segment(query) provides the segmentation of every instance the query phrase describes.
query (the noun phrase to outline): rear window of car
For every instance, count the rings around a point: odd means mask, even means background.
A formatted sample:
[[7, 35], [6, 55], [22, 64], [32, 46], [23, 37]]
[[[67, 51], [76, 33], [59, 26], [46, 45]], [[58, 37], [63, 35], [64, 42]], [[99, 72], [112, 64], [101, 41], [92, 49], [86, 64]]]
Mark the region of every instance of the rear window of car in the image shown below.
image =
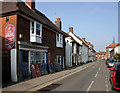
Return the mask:
[[120, 70], [120, 64], [119, 64], [117, 65], [116, 66], [116, 70]]

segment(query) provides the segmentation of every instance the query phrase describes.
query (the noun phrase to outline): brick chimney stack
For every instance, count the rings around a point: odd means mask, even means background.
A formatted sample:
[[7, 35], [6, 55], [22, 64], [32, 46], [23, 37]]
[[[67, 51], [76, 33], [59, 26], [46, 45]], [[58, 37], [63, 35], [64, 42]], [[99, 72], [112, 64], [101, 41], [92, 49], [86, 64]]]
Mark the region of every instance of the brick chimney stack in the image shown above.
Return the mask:
[[69, 32], [73, 33], [73, 27], [69, 27]]
[[55, 24], [61, 31], [61, 22], [60, 18], [56, 18]]
[[88, 45], [90, 45], [90, 42], [88, 42]]
[[35, 10], [35, 0], [26, 0], [26, 4], [28, 4], [31, 9]]
[[85, 38], [81, 38], [84, 40], [85, 42]]

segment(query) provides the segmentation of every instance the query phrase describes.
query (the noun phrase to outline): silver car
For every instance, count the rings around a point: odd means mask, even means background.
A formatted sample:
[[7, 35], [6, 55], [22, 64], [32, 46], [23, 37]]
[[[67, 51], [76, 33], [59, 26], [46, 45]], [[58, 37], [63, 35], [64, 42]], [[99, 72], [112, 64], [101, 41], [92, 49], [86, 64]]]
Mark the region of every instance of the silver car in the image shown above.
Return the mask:
[[118, 60], [114, 59], [108, 62], [108, 68], [112, 67], [117, 61]]

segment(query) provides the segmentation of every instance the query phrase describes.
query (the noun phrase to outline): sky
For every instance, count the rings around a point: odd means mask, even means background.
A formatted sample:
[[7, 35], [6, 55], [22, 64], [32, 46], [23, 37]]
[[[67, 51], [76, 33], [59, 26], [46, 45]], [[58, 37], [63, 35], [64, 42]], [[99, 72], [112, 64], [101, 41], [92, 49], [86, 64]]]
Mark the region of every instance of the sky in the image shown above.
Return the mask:
[[56, 18], [61, 18], [62, 24], [62, 29], [64, 32], [68, 32], [69, 31], [69, 27], [73, 27], [73, 32], [78, 36], [81, 38], [86, 38], [86, 41], [90, 42], [93, 44], [96, 51], [104, 51], [106, 50], [105, 47], [112, 43], [114, 37], [116, 44], [118, 41], [118, 3], [116, 2], [37, 2], [36, 4], [36, 8], [44, 14], [54, 23], [55, 23]]
[[[98, 52], [99, 51], [106, 51], [106, 47], [112, 43], [114, 37], [115, 42], [118, 43], [118, 0], [94, 0], [94, 2], [91, 0], [67, 0], [63, 1], [57, 0], [36, 0], [36, 8], [41, 12], [46, 15], [46, 17], [50, 19], [54, 24], [56, 19], [56, 18], [60, 18], [62, 22], [62, 30], [67, 33], [68, 31], [69, 33], [69, 27], [73, 27], [73, 30], [74, 34], [75, 34], [81, 38], [86, 38], [87, 43], [88, 42], [90, 42], [94, 45], [94, 49]], [[26, 0], [22, 0], [24, 1]], [[88, 2], [89, 1], [91, 2]]]

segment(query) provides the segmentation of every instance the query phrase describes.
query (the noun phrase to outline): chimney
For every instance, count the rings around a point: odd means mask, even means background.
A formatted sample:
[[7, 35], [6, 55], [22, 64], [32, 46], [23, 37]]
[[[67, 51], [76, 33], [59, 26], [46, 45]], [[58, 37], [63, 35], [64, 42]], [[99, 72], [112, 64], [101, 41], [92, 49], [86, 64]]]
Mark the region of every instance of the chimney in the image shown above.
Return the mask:
[[55, 23], [57, 27], [61, 30], [61, 22], [60, 18], [56, 18], [56, 19]]
[[84, 40], [85, 42], [85, 38], [81, 38]]
[[26, 0], [26, 4], [28, 4], [31, 9], [35, 10], [35, 0]]
[[88, 45], [90, 45], [90, 42], [88, 42]]
[[69, 27], [69, 32], [73, 33], [73, 27]]

